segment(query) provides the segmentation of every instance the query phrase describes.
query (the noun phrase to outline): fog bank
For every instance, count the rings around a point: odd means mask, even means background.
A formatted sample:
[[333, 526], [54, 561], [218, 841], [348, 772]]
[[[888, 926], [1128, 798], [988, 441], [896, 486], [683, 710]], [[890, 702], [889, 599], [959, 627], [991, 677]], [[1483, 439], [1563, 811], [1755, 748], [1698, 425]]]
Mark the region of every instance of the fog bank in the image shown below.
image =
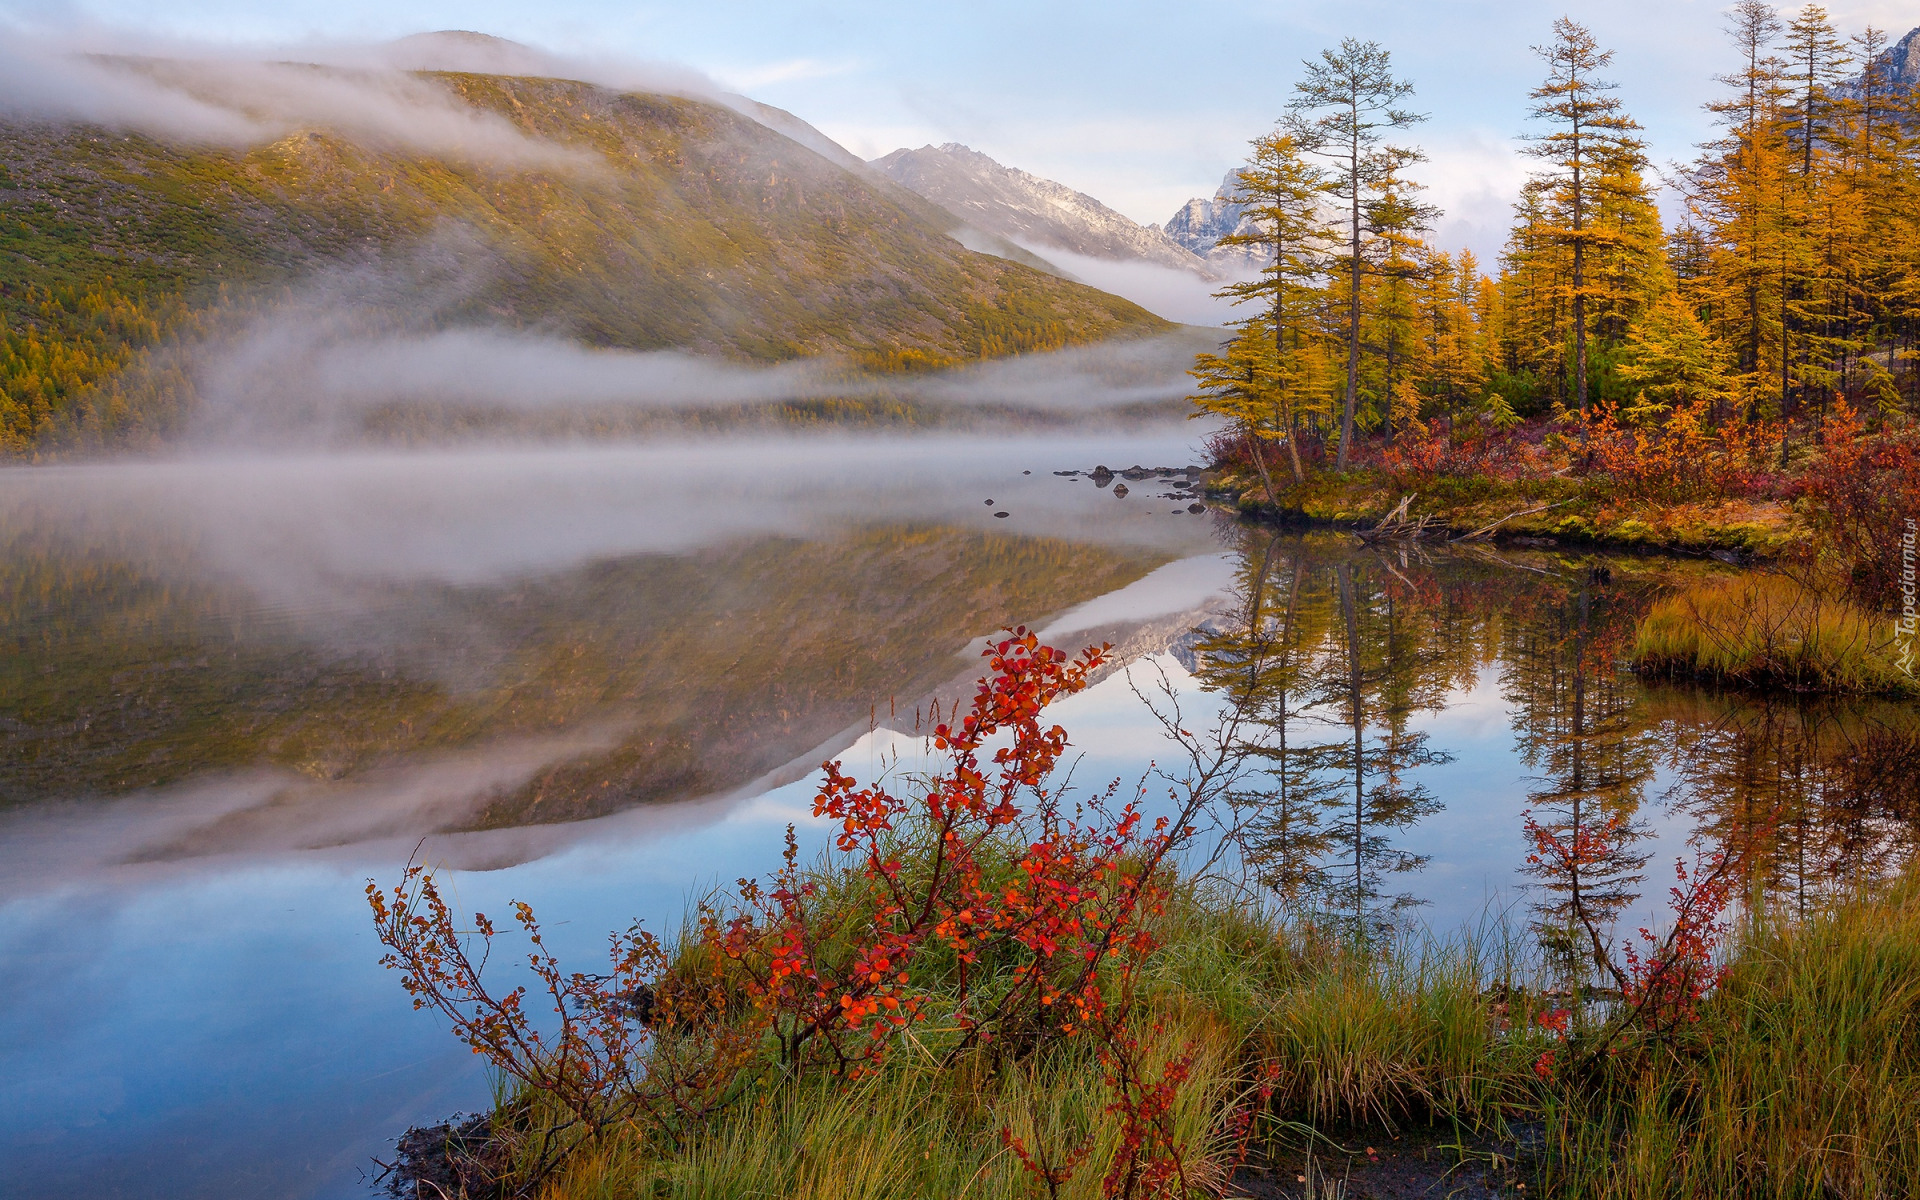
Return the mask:
[[529, 137], [500, 115], [473, 108], [436, 81], [389, 68], [249, 60], [233, 53], [183, 52], [182, 57], [154, 57], [152, 47], [133, 53], [109, 53], [74, 43], [13, 33], [0, 41], [0, 114], [15, 119], [76, 122], [146, 135], [165, 141], [239, 148], [271, 143], [301, 131], [325, 131], [372, 145], [504, 168], [577, 172], [601, 170], [600, 158], [590, 152]]
[[1188, 372], [1197, 351], [1213, 348], [1220, 335], [1206, 327], [971, 363], [928, 373], [879, 375], [827, 356], [759, 366], [676, 350], [632, 350], [586, 346], [560, 332], [452, 324], [497, 268], [497, 253], [475, 233], [450, 225], [413, 253], [321, 272], [304, 283], [298, 296], [184, 351], [199, 400], [185, 435], [193, 444], [289, 448], [362, 443], [399, 424], [415, 437], [449, 433], [566, 436], [606, 417], [625, 426], [598, 429], [597, 436], [657, 432], [676, 423], [750, 420], [769, 406], [827, 400], [865, 401], [897, 416], [903, 403], [935, 422], [977, 423], [1032, 418], [1059, 424], [1165, 408], [1170, 416], [1193, 389]]
[[96, 125], [172, 142], [238, 148], [267, 144], [301, 131], [324, 130], [365, 142], [509, 169], [595, 172], [603, 165], [593, 153], [528, 136], [499, 115], [476, 110], [425, 74], [443, 72], [570, 79], [618, 91], [674, 95], [726, 107], [845, 167], [861, 162], [812, 126], [785, 111], [731, 92], [703, 73], [685, 65], [607, 55], [560, 55], [496, 37], [456, 31], [417, 34], [384, 43], [315, 38], [293, 43], [227, 44], [168, 37], [113, 26], [60, 24], [25, 27], [0, 19], [0, 117]]
[[1118, 260], [1084, 255], [1035, 243], [1023, 243], [1023, 248], [1050, 261], [1079, 281], [1129, 300], [1168, 320], [1199, 326], [1219, 326], [1251, 315], [1247, 309], [1215, 295], [1221, 288], [1252, 274], [1244, 271], [1219, 280], [1206, 279], [1193, 272], [1138, 260]]

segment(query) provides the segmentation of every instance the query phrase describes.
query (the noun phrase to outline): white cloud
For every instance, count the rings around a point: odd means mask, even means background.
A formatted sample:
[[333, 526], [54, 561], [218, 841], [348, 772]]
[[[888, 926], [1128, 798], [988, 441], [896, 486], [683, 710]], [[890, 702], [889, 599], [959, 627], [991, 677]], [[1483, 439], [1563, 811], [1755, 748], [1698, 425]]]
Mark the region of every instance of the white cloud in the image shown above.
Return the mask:
[[811, 57], [797, 57], [759, 65], [715, 69], [715, 75], [737, 89], [746, 91], [794, 82], [824, 79], [856, 72], [860, 65], [856, 59], [827, 60]]
[[536, 169], [597, 170], [600, 160], [590, 153], [529, 137], [499, 115], [473, 108], [435, 82], [392, 69], [320, 68], [296, 63], [252, 61], [219, 53], [164, 59], [96, 53], [84, 46], [15, 33], [0, 44], [0, 112], [42, 119], [82, 121], [173, 140], [221, 145], [248, 145], [269, 142], [301, 130], [324, 130], [462, 160]]

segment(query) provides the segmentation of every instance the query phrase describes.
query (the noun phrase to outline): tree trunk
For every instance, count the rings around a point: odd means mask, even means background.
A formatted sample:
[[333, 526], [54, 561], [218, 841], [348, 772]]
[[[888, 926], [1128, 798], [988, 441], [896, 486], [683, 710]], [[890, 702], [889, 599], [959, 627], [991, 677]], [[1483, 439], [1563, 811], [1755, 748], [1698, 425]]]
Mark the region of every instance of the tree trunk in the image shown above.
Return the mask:
[[1273, 310], [1274, 342], [1276, 358], [1276, 428], [1285, 427], [1290, 466], [1296, 483], [1304, 483], [1304, 476], [1295, 444], [1294, 433], [1295, 426], [1284, 400], [1285, 389], [1284, 377], [1281, 373], [1284, 356], [1284, 293], [1285, 281], [1283, 255], [1284, 247], [1282, 240], [1276, 235], [1274, 246], [1276, 258], [1275, 289]]
[[1345, 470], [1349, 462], [1355, 415], [1360, 354], [1361, 299], [1360, 292], [1361, 254], [1360, 223], [1360, 203], [1361, 183], [1358, 171], [1358, 133], [1350, 140], [1350, 214], [1348, 336], [1347, 372], [1343, 403], [1340, 441], [1336, 462], [1336, 470]]
[[1584, 206], [1581, 129], [1576, 115], [1573, 130], [1574, 134], [1572, 171], [1573, 239], [1572, 271], [1573, 275], [1572, 318], [1574, 329], [1574, 390], [1581, 419], [1581, 435], [1583, 448], [1588, 444], [1588, 401], [1586, 345], [1584, 235]]
[[1261, 455], [1259, 448], [1259, 438], [1257, 434], [1248, 429], [1244, 434], [1247, 440], [1250, 455], [1262, 480], [1269, 503], [1275, 502], [1275, 493], [1269, 471]]

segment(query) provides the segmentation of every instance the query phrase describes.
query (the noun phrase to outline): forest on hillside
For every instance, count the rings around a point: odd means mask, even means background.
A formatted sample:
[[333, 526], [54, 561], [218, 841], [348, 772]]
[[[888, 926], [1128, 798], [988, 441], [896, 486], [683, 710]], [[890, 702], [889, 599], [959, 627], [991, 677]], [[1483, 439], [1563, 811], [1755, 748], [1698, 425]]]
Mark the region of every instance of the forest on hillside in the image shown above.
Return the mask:
[[[565, 80], [441, 72], [413, 77], [401, 121], [420, 113], [489, 124], [523, 155], [490, 160], [325, 123], [325, 114], [299, 113], [279, 135], [250, 147], [203, 145], [68, 121], [0, 119], [0, 457], [154, 444], [178, 433], [203, 403], [204, 366], [251, 331], [308, 303], [361, 339], [468, 326], [552, 336], [600, 349], [679, 350], [743, 364], [819, 357], [873, 372], [909, 372], [1171, 328], [1136, 304], [1018, 263], [968, 251], [947, 235], [950, 217], [887, 180], [855, 175], [773, 130], [716, 105]], [[376, 79], [313, 67], [347, 95], [379, 94]], [[168, 64], [113, 60], [121, 75], [160, 88]], [[246, 82], [271, 101], [299, 68], [246, 76]], [[260, 101], [241, 87], [239, 105]]]
[[1351, 39], [1307, 62], [1283, 120], [1255, 142], [1236, 197], [1250, 218], [1231, 239], [1270, 256], [1262, 275], [1229, 290], [1250, 311], [1228, 343], [1196, 364], [1202, 409], [1226, 417], [1242, 442], [1228, 450], [1276, 492], [1276, 477], [1298, 480], [1323, 457], [1336, 469], [1367, 462], [1416, 475], [1584, 473], [1624, 454], [1626, 471], [1669, 450], [1722, 492], [1768, 493], [1837, 418], [1848, 432], [1874, 434], [1904, 425], [1920, 406], [1920, 108], [1910, 68], [1878, 28], [1843, 34], [1818, 4], [1785, 14], [1760, 0], [1744, 0], [1729, 12], [1712, 135], [1689, 164], [1650, 163], [1642, 127], [1608, 74], [1614, 56], [1582, 25], [1563, 17], [1535, 50], [1541, 70], [1520, 146], [1536, 165], [1515, 205], [1509, 240], [1495, 265], [1431, 240], [1438, 211], [1422, 199], [1415, 96], [1380, 44]]

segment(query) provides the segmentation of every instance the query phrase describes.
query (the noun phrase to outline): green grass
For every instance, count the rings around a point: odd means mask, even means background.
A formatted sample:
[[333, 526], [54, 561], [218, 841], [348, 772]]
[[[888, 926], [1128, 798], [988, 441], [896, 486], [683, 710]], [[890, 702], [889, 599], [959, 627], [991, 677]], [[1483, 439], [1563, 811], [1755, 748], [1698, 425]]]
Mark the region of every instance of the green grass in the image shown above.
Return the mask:
[[1806, 537], [1783, 504], [1740, 501], [1667, 502], [1623, 497], [1607, 479], [1548, 476], [1507, 480], [1481, 474], [1435, 475], [1409, 483], [1374, 467], [1356, 467], [1342, 473], [1319, 469], [1297, 484], [1282, 470], [1275, 478], [1277, 494], [1270, 502], [1254, 472], [1244, 468], [1216, 475], [1209, 490], [1231, 497], [1248, 516], [1365, 527], [1371, 525], [1411, 494], [1410, 515], [1427, 516], [1451, 534], [1465, 534], [1537, 505], [1552, 506], [1501, 523], [1499, 537], [1525, 537], [1635, 549], [1703, 553], [1719, 550], [1757, 558], [1774, 558]]
[[[1032, 1146], [1068, 1146], [1093, 1133], [1095, 1150], [1060, 1195], [1090, 1200], [1101, 1195], [1100, 1178], [1119, 1141], [1095, 1060], [1076, 1046], [1039, 1062], [1021, 1062], [989, 1075], [976, 1062], [944, 1069], [924, 1060], [900, 1062], [882, 1075], [847, 1087], [816, 1079], [775, 1086], [674, 1154], [661, 1154], [638, 1136], [619, 1137], [580, 1153], [545, 1193], [549, 1197], [605, 1198], [658, 1195], [715, 1200], [761, 1197], [831, 1200], [918, 1200], [923, 1197], [1023, 1198], [1033, 1195], [1033, 1182], [999, 1138], [1003, 1124]], [[1211, 1043], [1199, 1057], [1175, 1117], [1180, 1139], [1200, 1168], [1196, 1182], [1219, 1180], [1219, 1113], [1232, 1098], [1233, 1078]], [[1174, 1023], [1157, 1039], [1158, 1058], [1177, 1052], [1186, 1037], [1205, 1037], [1205, 1031]]]
[[1669, 1196], [1894, 1197], [1920, 1194], [1920, 887], [1911, 875], [1883, 895], [1854, 898], [1798, 922], [1760, 920], [1747, 930], [1732, 960], [1732, 972], [1684, 1051], [1624, 1057], [1591, 1093], [1557, 1100], [1547, 1108], [1549, 1143], [1543, 1176], [1549, 1194], [1623, 1200]]
[[1843, 598], [1814, 589], [1784, 575], [1745, 573], [1697, 583], [1655, 603], [1640, 623], [1631, 657], [1641, 667], [1652, 671], [1700, 676], [1744, 684], [1778, 684], [1800, 689], [1833, 692], [1915, 692], [1914, 681], [1898, 668], [1892, 621], [1864, 612]]
[[[1228, 1120], [1263, 1064], [1276, 1081], [1253, 1144], [1254, 1156], [1285, 1162], [1420, 1133], [1456, 1157], [1433, 1168], [1496, 1165], [1513, 1195], [1649, 1200], [1692, 1196], [1906, 1197], [1920, 1186], [1920, 876], [1910, 876], [1802, 919], [1749, 919], [1733, 941], [1727, 983], [1704, 1003], [1701, 1021], [1670, 1041], [1632, 1035], [1585, 1081], [1541, 1081], [1531, 1064], [1553, 1042], [1531, 1022], [1538, 1003], [1523, 946], [1499, 927], [1460, 939], [1357, 947], [1305, 923], [1188, 890], [1161, 917], [1139, 1025], [1157, 1057], [1194, 1051], [1195, 1074], [1182, 1093], [1177, 1123], [1196, 1195], [1215, 1195], [1234, 1170]], [[1091, 1047], [1068, 1039], [1011, 1063], [974, 1054], [943, 1060], [929, 1045], [907, 1040], [880, 1074], [858, 1083], [770, 1076], [737, 1107], [673, 1145], [637, 1126], [579, 1150], [539, 1193], [550, 1200], [625, 1197], [1015, 1197], [1039, 1194], [999, 1138], [1004, 1127], [1034, 1146], [1068, 1146], [1091, 1133], [1096, 1148], [1058, 1195], [1094, 1198], [1118, 1136]], [[1516, 1174], [1486, 1152], [1521, 1128], [1534, 1131]]]
[[[1490, 941], [1361, 949], [1304, 923], [1245, 909], [1221, 897], [1185, 889], [1156, 921], [1163, 947], [1150, 962], [1134, 1024], [1154, 1067], [1181, 1053], [1193, 1055], [1192, 1075], [1181, 1088], [1175, 1114], [1178, 1139], [1196, 1195], [1217, 1194], [1236, 1166], [1230, 1118], [1251, 1097], [1256, 1063], [1273, 1067], [1273, 1101], [1254, 1133], [1258, 1145], [1315, 1147], [1328, 1136], [1429, 1124], [1494, 1133], [1508, 1116], [1535, 1106], [1530, 1063], [1541, 1049], [1526, 1032], [1513, 1036], [1492, 1013], [1485, 980], [1518, 968]], [[928, 1029], [905, 1039], [879, 1074], [851, 1085], [818, 1075], [790, 1079], [772, 1071], [736, 1108], [677, 1143], [637, 1126], [579, 1149], [540, 1194], [549, 1198], [626, 1197], [1024, 1197], [1037, 1186], [1001, 1140], [1005, 1129], [1038, 1152], [1056, 1154], [1089, 1138], [1094, 1148], [1058, 1195], [1093, 1200], [1120, 1141], [1095, 1046], [1074, 1037], [1048, 1043], [1036, 1053], [1006, 1061], [981, 1050], [947, 1055], [937, 1017]]]

